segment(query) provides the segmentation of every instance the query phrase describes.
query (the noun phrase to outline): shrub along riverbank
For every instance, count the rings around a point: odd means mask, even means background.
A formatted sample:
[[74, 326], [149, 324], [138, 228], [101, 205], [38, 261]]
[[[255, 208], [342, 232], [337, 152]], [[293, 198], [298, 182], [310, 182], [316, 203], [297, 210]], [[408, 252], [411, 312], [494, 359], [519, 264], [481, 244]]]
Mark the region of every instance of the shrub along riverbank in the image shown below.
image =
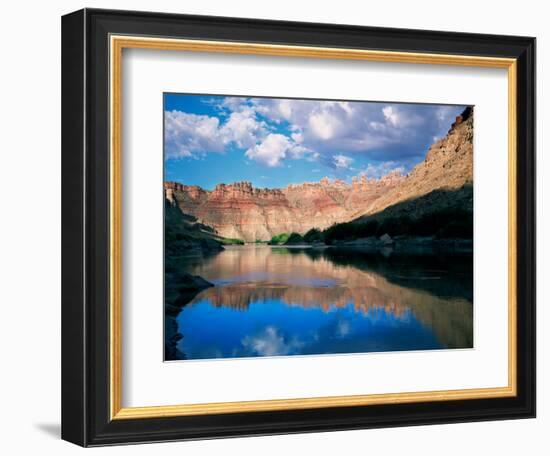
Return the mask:
[[362, 221], [354, 221], [346, 223], [336, 224], [322, 231], [315, 229], [311, 229], [303, 237], [298, 233], [283, 233], [273, 237], [269, 242], [270, 245], [287, 245], [324, 243], [329, 245], [366, 238], [379, 238], [385, 235], [392, 237], [431, 237], [436, 240], [447, 239], [473, 239], [473, 217], [471, 211], [446, 209], [430, 213], [417, 218], [406, 216], [387, 217], [381, 220], [373, 219]]
[[388, 217], [381, 220], [373, 219], [357, 222], [351, 222], [334, 225], [322, 232], [323, 241], [329, 245], [339, 241], [347, 241], [371, 237], [380, 237], [386, 234], [392, 237], [398, 236], [419, 237], [432, 237], [436, 239], [473, 239], [473, 216], [471, 212], [463, 210], [444, 209], [439, 211], [428, 213], [416, 218], [405, 216]]

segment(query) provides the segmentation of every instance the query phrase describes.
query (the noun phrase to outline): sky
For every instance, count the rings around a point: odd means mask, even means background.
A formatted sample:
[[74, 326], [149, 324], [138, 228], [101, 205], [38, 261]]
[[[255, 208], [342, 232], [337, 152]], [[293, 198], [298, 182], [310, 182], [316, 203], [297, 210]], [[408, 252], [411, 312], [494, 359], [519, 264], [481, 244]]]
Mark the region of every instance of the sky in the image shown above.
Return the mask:
[[351, 182], [352, 177], [379, 178], [394, 170], [405, 174], [424, 159], [430, 145], [445, 136], [451, 125], [466, 106], [350, 101], [340, 101], [178, 94], [164, 94], [164, 144], [165, 180], [212, 189], [216, 184], [249, 181], [256, 187], [280, 188], [292, 183], [314, 182], [326, 177]]

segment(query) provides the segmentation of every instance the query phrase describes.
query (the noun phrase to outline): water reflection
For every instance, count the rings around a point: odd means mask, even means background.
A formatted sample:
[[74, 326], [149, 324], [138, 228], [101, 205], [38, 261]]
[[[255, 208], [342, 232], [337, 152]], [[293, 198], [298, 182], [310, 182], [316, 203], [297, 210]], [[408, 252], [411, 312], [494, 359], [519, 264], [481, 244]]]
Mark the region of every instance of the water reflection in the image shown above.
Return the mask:
[[341, 353], [448, 348], [467, 348], [473, 345], [472, 255], [391, 255], [387, 257], [358, 250], [328, 249], [321, 250], [274, 248], [263, 246], [245, 246], [230, 248], [213, 257], [205, 259], [190, 258], [186, 260], [185, 269], [214, 283], [215, 287], [204, 290], [182, 309], [177, 317], [178, 331], [183, 336], [178, 343], [178, 350], [187, 359]]

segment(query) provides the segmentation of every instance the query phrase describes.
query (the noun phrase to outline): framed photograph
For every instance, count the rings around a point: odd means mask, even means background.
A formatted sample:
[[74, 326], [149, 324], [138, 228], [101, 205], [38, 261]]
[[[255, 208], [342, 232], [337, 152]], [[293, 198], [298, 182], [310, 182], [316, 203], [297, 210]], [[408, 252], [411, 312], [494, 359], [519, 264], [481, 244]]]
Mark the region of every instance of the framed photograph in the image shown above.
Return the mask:
[[62, 17], [62, 175], [63, 181], [62, 438], [83, 446], [535, 417], [535, 38], [86, 9]]

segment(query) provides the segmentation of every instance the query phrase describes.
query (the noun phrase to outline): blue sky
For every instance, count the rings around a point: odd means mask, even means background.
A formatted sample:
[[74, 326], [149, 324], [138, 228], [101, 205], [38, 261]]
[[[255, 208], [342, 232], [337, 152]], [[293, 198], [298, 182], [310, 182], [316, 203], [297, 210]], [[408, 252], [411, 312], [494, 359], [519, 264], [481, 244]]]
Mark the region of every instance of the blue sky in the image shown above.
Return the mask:
[[423, 159], [430, 145], [446, 134], [456, 116], [462, 112], [464, 106], [345, 101], [333, 101], [178, 94], [165, 94], [164, 102], [165, 168], [165, 180], [212, 189], [216, 184], [247, 180], [257, 187], [279, 188], [294, 183], [317, 181], [326, 176], [351, 181], [352, 176], [380, 177], [392, 171], [408, 172]]

